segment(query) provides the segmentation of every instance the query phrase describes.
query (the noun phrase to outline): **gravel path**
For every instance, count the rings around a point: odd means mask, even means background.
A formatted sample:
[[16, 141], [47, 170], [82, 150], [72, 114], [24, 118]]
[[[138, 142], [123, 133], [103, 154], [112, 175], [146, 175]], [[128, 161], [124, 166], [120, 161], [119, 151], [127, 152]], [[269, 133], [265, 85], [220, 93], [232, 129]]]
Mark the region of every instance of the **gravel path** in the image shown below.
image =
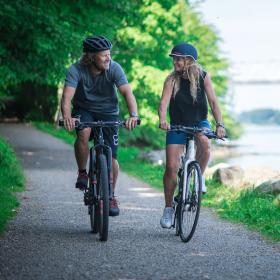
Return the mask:
[[258, 234], [250, 232], [243, 227], [219, 220], [210, 210], [202, 209], [198, 227], [192, 241], [186, 244], [182, 243], [173, 230], [160, 229], [159, 221], [163, 204], [162, 194], [143, 183], [120, 172], [117, 195], [119, 196], [121, 215], [110, 219], [109, 241], [101, 243], [96, 235], [91, 234], [87, 209], [82, 202], [82, 193], [74, 189], [76, 170], [72, 147], [31, 127], [17, 124], [9, 125], [0, 124], [0, 134], [6, 137], [15, 149], [23, 164], [27, 181], [26, 191], [18, 195], [21, 205], [17, 215], [9, 224], [6, 231], [0, 238], [0, 279], [92, 279], [236, 279], [279, 279], [280, 271], [280, 245], [262, 239]]

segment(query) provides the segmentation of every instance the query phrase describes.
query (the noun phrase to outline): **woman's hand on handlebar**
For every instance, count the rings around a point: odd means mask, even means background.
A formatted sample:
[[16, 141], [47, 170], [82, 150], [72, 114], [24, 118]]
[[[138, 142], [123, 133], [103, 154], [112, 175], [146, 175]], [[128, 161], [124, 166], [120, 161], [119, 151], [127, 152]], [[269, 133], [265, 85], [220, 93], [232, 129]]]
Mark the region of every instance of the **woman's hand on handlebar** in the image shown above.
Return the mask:
[[166, 120], [162, 121], [160, 121], [159, 128], [163, 130], [169, 130], [170, 128], [170, 124], [166, 122]]
[[226, 134], [225, 129], [223, 126], [217, 126], [216, 129], [216, 134], [218, 138], [224, 138]]

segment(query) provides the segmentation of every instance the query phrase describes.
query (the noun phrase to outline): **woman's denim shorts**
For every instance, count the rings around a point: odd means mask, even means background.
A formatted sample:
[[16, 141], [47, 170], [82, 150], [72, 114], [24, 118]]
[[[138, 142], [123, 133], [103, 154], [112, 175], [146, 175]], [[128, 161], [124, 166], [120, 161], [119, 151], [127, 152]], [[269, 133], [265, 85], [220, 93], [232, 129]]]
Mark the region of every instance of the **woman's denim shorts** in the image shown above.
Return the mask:
[[[183, 146], [186, 142], [186, 133], [184, 132], [171, 131], [167, 131], [166, 138], [166, 145], [173, 144], [183, 144]], [[204, 128], [209, 129], [211, 130], [211, 126], [208, 120], [206, 119], [201, 121], [196, 125], [200, 128]]]

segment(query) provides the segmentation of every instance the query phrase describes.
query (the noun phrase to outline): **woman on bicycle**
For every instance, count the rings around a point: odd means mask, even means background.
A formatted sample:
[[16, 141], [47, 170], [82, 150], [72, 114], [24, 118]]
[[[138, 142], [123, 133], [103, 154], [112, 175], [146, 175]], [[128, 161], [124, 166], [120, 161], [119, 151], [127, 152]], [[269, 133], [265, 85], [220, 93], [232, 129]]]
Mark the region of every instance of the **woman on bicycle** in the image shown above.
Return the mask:
[[[174, 210], [172, 207], [173, 197], [177, 182], [176, 183], [177, 173], [180, 162], [180, 156], [184, 150], [186, 136], [184, 132], [169, 131], [170, 125], [166, 119], [168, 105], [171, 125], [197, 126], [201, 128], [211, 129], [210, 123], [207, 119], [208, 107], [208, 102], [216, 122], [216, 133], [219, 138], [225, 137], [225, 131], [221, 113], [209, 74], [204, 71], [197, 62], [198, 54], [196, 49], [193, 45], [186, 43], [180, 43], [173, 48], [170, 55], [173, 59], [174, 69], [166, 78], [163, 88], [162, 95], [158, 111], [159, 115], [160, 129], [167, 130], [166, 141], [166, 167], [163, 179], [165, 199], [165, 206], [160, 223], [163, 228], [171, 228], [173, 219]], [[195, 137], [197, 147], [196, 158], [200, 165], [202, 173], [205, 171], [210, 155], [210, 144], [208, 138], [200, 132]], [[203, 178], [202, 192], [206, 192], [205, 182]]]

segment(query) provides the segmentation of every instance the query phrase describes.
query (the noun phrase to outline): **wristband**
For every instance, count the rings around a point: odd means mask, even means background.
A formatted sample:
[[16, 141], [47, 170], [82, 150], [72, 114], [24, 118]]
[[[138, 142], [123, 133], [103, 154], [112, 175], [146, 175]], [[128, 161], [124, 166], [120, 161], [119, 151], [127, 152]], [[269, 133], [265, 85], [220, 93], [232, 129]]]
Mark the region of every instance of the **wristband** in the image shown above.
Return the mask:
[[137, 113], [136, 112], [132, 112], [131, 114], [130, 112], [130, 117], [138, 117]]
[[221, 122], [217, 122], [216, 125], [216, 127], [220, 127], [218, 126], [225, 128], [224, 124]]

